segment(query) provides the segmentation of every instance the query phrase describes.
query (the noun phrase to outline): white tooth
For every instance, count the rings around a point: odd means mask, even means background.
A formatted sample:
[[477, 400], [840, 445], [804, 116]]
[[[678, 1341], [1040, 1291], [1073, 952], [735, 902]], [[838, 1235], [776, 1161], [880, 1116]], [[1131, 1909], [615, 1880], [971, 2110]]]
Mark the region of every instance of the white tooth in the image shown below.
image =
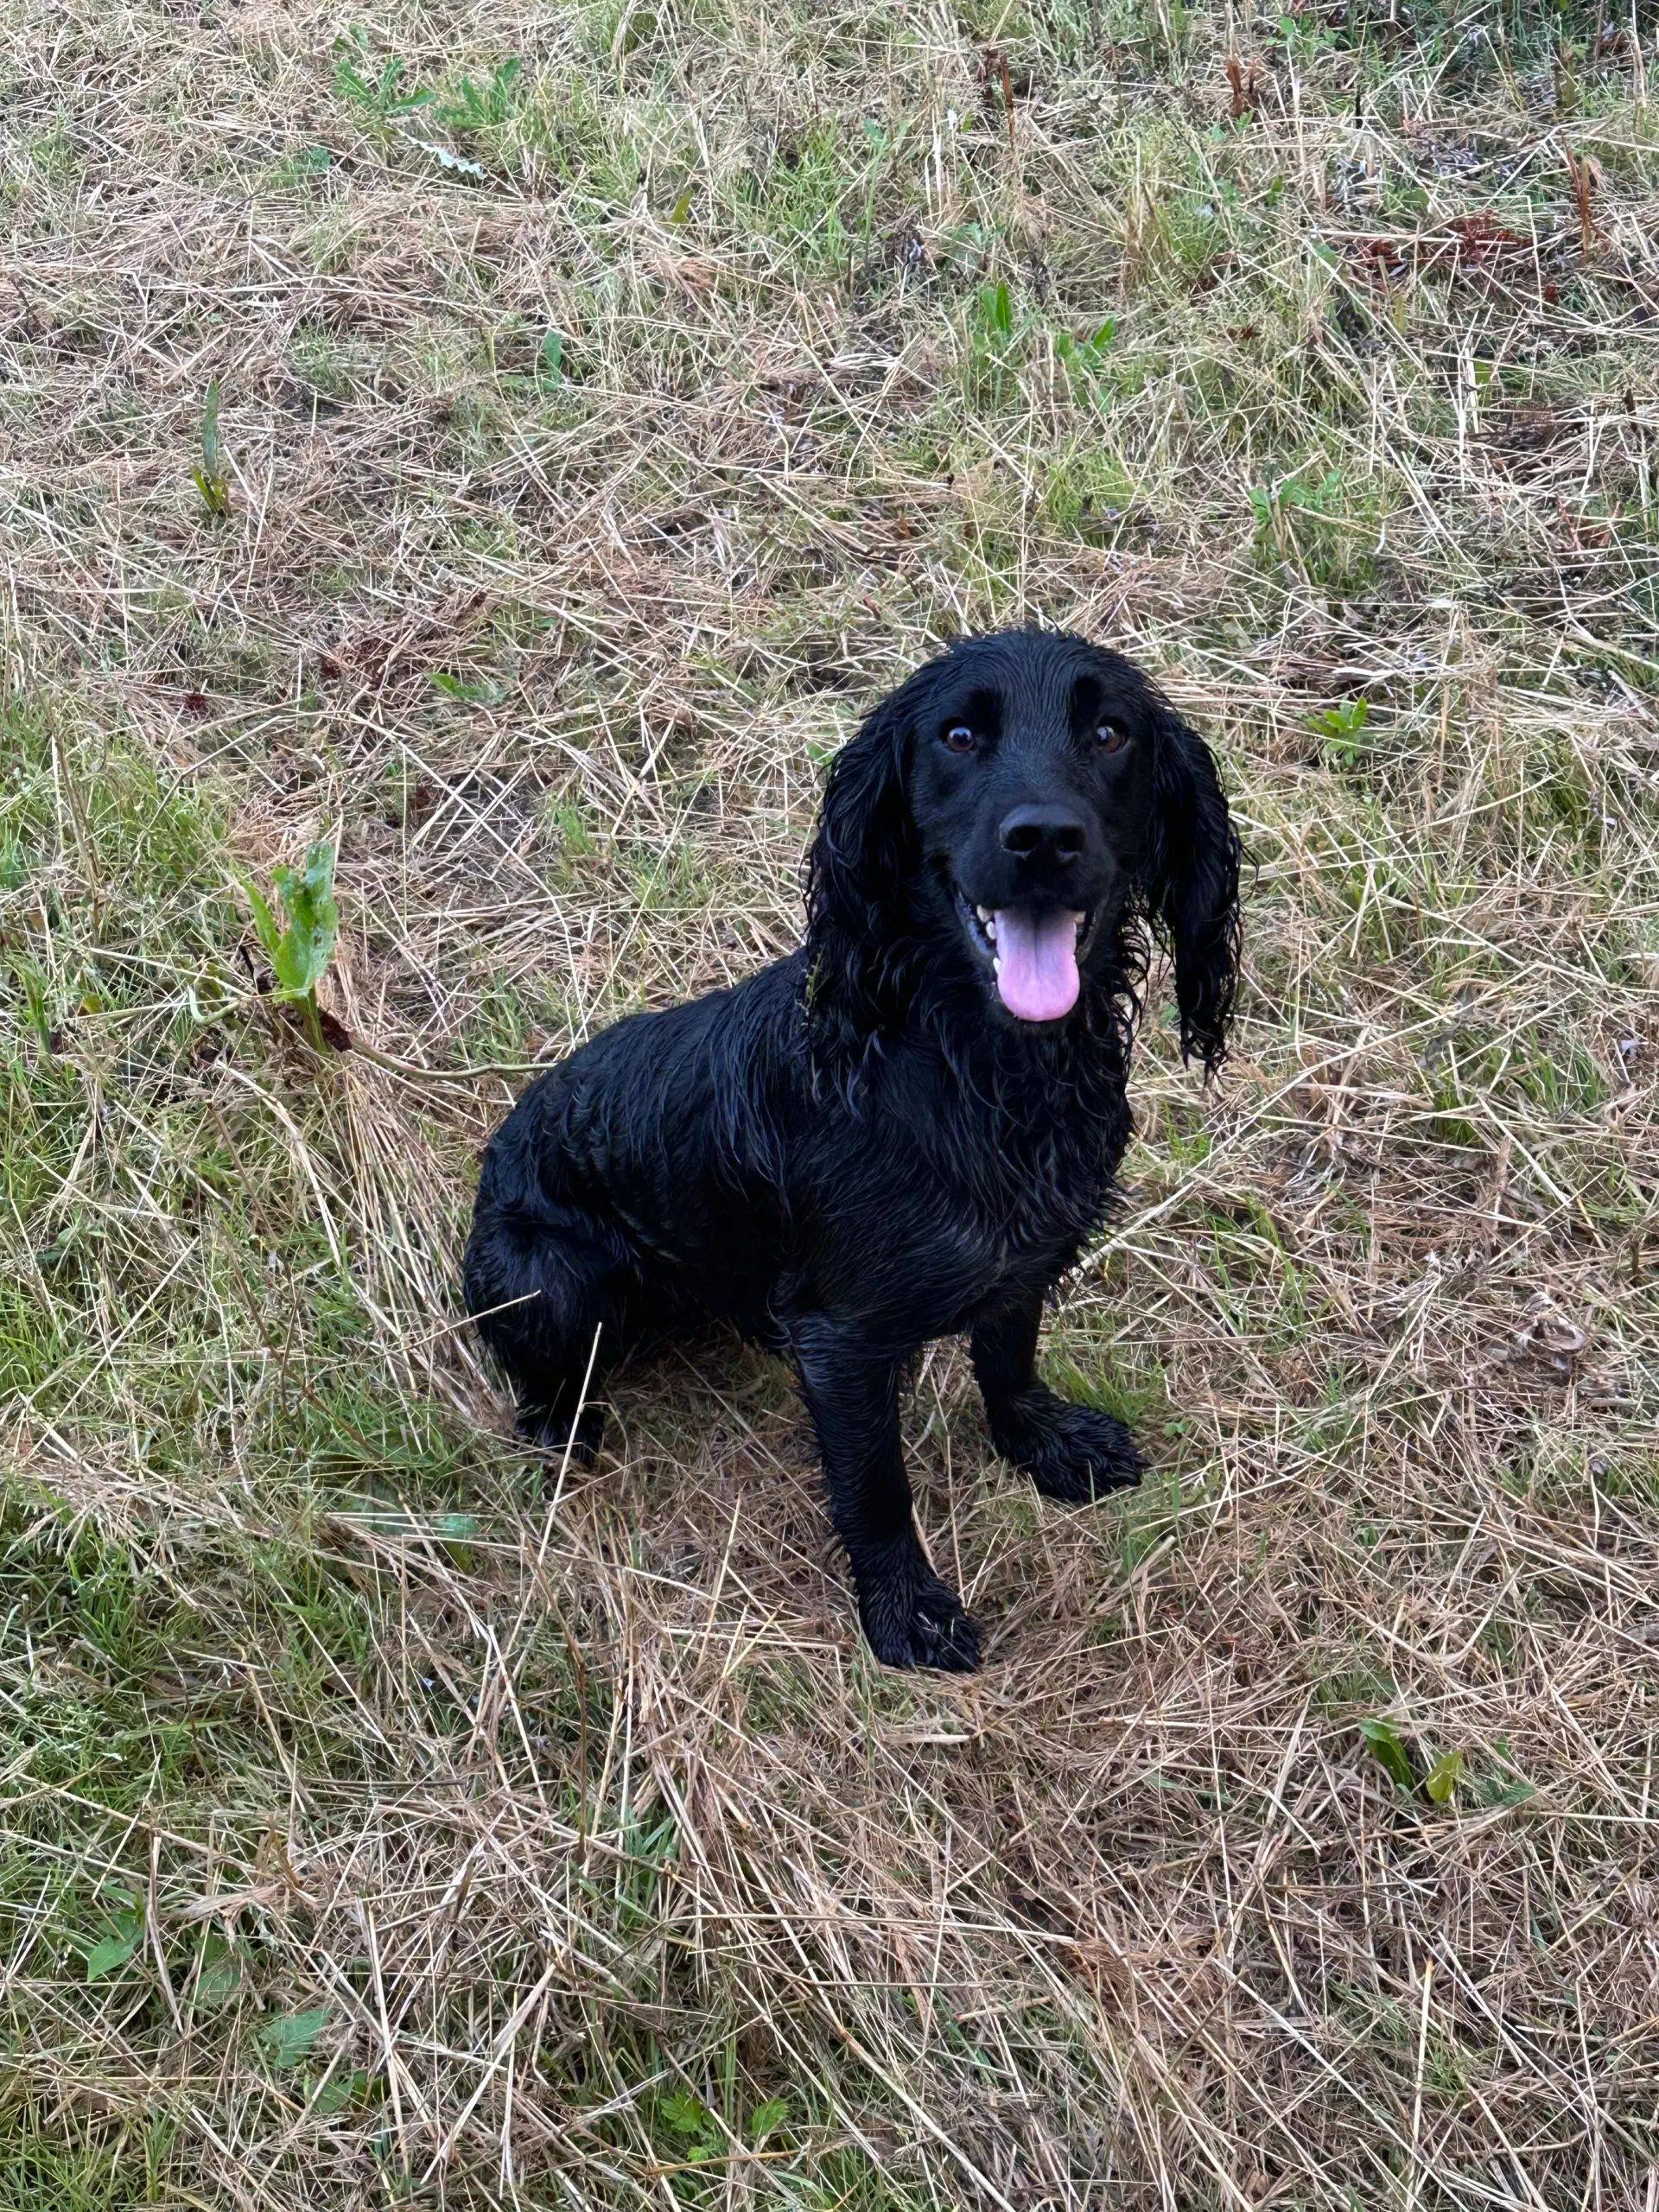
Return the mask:
[[996, 942], [997, 933], [997, 926], [995, 919], [988, 919], [984, 925], [987, 936], [993, 942]]
[[980, 921], [984, 924], [989, 924], [992, 919], [992, 911], [983, 905], [978, 905], [976, 908], [976, 912]]

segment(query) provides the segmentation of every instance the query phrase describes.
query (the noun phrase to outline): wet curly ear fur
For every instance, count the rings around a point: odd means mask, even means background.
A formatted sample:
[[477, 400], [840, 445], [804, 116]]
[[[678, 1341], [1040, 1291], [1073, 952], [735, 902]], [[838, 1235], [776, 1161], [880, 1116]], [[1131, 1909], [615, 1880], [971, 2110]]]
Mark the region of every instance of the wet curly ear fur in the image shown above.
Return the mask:
[[902, 963], [912, 935], [908, 893], [920, 855], [905, 787], [906, 717], [901, 690], [879, 706], [832, 762], [807, 866], [808, 996], [814, 1025], [830, 1044], [856, 1047], [900, 1011]]
[[1211, 1073], [1223, 1059], [1237, 988], [1240, 950], [1239, 878], [1241, 849], [1208, 747], [1173, 711], [1166, 706], [1160, 714], [1156, 740], [1153, 837], [1146, 887], [1147, 907], [1173, 950], [1183, 1058], [1199, 1057]]

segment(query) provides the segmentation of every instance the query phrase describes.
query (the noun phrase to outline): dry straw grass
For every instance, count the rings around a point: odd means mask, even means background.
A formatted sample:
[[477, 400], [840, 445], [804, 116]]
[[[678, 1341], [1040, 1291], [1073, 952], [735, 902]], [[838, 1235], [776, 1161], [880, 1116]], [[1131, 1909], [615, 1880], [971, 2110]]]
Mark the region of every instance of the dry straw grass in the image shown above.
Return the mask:
[[[1651, 2208], [1659, 2198], [1659, 1876], [1650, 1837], [1656, 1708], [1654, 1074], [1659, 1060], [1654, 332], [1659, 302], [1651, 23], [1493, 6], [1205, 12], [1168, 3], [392, 5], [363, 27], [309, 4], [8, 6], [0, 430], [9, 671], [0, 930], [8, 981], [3, 1870], [7, 1922], [0, 2201], [33, 2206], [613, 2205]], [[988, 1664], [965, 1683], [879, 1675], [866, 1661], [783, 1372], [714, 1341], [620, 1389], [615, 1450], [591, 1477], [524, 1464], [456, 1320], [454, 1270], [476, 1151], [512, 1086], [454, 1070], [550, 1054], [627, 1007], [709, 988], [790, 944], [819, 765], [867, 702], [954, 627], [1029, 618], [1081, 626], [1142, 657], [1220, 742], [1254, 856], [1248, 1001], [1230, 1074], [1201, 1096], [1149, 1014], [1131, 1205], [1068, 1290], [1049, 1336], [1052, 1370], [1135, 1414], [1157, 1471], [1127, 1506], [1053, 1511], [992, 1462], [956, 1347], [930, 1355], [906, 1427], [924, 1529], [988, 1628]], [[235, 863], [258, 874], [336, 836], [345, 921], [327, 1008], [421, 1078], [305, 1043], [260, 1000]], [[227, 518], [191, 482], [216, 376]], [[1464, 1764], [1444, 1802], [1390, 1779], [1453, 1754]]]

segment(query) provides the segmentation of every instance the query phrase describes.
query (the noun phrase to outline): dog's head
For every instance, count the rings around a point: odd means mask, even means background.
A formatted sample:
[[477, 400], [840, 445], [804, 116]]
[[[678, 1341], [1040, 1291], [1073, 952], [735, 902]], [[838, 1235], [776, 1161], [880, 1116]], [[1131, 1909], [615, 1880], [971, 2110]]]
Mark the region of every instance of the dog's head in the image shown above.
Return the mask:
[[918, 988], [976, 980], [987, 1021], [1051, 1030], [1071, 1018], [1094, 983], [1122, 988], [1122, 930], [1140, 912], [1165, 933], [1173, 952], [1183, 1051], [1213, 1067], [1222, 1056], [1237, 980], [1239, 849], [1208, 749], [1132, 664], [1076, 636], [1023, 631], [959, 640], [886, 698], [832, 765], [809, 867], [808, 904], [814, 1000], [830, 999], [841, 1022], [866, 1036], [898, 1020]]

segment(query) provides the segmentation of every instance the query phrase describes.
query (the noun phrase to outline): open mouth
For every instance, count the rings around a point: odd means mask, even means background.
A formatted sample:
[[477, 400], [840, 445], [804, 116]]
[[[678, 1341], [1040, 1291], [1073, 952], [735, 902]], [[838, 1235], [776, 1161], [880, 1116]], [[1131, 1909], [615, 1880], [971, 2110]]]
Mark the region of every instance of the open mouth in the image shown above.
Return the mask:
[[971, 942], [993, 968], [998, 995], [1007, 1009], [1022, 1020], [1046, 1021], [1059, 1019], [1075, 1005], [1081, 988], [1077, 955], [1088, 938], [1093, 914], [1057, 906], [1014, 906], [995, 909], [970, 901], [958, 888], [957, 895]]

